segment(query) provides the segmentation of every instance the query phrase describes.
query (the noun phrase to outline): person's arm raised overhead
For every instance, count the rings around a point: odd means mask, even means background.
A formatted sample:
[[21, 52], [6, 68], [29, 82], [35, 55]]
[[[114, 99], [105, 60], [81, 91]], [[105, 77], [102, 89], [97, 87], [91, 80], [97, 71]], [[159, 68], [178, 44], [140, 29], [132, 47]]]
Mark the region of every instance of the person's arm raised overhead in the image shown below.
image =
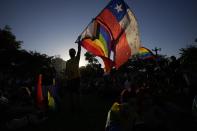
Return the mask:
[[81, 45], [82, 44], [78, 43], [78, 51], [76, 56], [79, 60], [80, 59], [81, 51]]

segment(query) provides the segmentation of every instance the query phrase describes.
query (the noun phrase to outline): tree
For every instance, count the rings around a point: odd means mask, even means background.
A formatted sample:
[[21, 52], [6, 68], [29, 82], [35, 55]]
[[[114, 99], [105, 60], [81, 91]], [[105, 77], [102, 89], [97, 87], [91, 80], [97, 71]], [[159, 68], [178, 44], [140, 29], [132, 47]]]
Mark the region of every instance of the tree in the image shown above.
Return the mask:
[[[19, 60], [19, 57], [23, 56], [24, 52], [19, 50], [21, 47], [21, 41], [17, 41], [15, 35], [11, 32], [11, 28], [9, 26], [5, 26], [2, 30], [0, 27], [0, 57], [1, 61], [0, 66], [0, 83], [4, 83], [7, 87], [9, 82], [7, 81], [12, 81], [14, 78], [15, 80], [18, 73], [19, 65], [20, 65], [24, 62], [21, 60]], [[25, 72], [24, 74], [26, 74]], [[20, 76], [19, 74], [18, 76]], [[6, 83], [8, 84], [5, 84]]]
[[[56, 73], [55, 67], [53, 66], [52, 61], [53, 57], [43, 54], [36, 52], [28, 51], [21, 49], [21, 41], [17, 41], [15, 35], [11, 32], [11, 28], [9, 26], [5, 26], [4, 29], [0, 30], [0, 60], [1, 58], [0, 67], [0, 80], [1, 87], [5, 87], [6, 88], [10, 86], [16, 87], [17, 83], [18, 85], [23, 84], [25, 83], [23, 82], [30, 80], [29, 84], [35, 85], [35, 80], [38, 75], [39, 74], [43, 74], [43, 84], [52, 84], [52, 79]], [[20, 84], [19, 83], [18, 81], [20, 81]], [[3, 83], [5, 84], [1, 84], [1, 83]]]
[[15, 35], [11, 32], [11, 28], [7, 25], [1, 30], [0, 28], [0, 49], [3, 50], [16, 50], [21, 48], [21, 45], [22, 41], [17, 41]]
[[196, 70], [197, 66], [197, 60], [196, 62], [197, 58], [197, 47], [193, 45], [190, 46], [186, 48], [182, 48], [180, 49], [181, 53], [179, 54], [181, 54], [180, 61], [181, 59], [181, 64], [185, 67], [194, 69], [195, 68]]
[[61, 56], [54, 56], [56, 57], [52, 58], [52, 65], [55, 69], [57, 74], [57, 77], [64, 77], [64, 73], [63, 72], [66, 67], [66, 61], [65, 61], [61, 58], [59, 57]]
[[87, 52], [83, 55], [85, 56], [85, 60], [87, 60], [88, 61], [90, 65], [98, 64], [99, 63], [97, 59], [96, 59], [94, 55], [89, 52]]
[[87, 52], [83, 55], [85, 56], [85, 60], [89, 61], [88, 62], [88, 63], [85, 68], [85, 70], [83, 67], [83, 71], [84, 70], [87, 72], [82, 74], [86, 74], [83, 76], [89, 76], [94, 77], [101, 76], [103, 74], [103, 70], [100, 63], [99, 62], [96, 58], [96, 56], [95, 56], [89, 52]]

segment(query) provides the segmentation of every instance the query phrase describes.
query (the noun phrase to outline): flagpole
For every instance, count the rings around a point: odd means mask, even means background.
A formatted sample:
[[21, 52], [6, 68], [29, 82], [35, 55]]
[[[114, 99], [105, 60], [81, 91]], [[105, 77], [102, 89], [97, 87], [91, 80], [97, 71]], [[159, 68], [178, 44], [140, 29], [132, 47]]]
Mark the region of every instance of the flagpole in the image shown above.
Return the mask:
[[81, 35], [83, 32], [84, 31], [88, 28], [89, 25], [93, 22], [95, 18], [94, 17], [91, 21], [90, 23], [89, 21], [89, 23], [86, 27], [79, 36], [78, 37], [76, 41], [75, 42], [75, 43], [79, 43], [80, 40], [79, 40], [81, 37]]

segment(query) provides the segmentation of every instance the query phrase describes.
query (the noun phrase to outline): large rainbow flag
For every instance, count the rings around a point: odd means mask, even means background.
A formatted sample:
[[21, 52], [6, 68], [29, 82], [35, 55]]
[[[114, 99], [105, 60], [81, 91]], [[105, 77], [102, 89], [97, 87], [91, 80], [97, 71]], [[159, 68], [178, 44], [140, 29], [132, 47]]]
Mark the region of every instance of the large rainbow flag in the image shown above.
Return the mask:
[[78, 38], [76, 42], [81, 44], [85, 49], [93, 54], [93, 55], [101, 57], [103, 59], [105, 66], [105, 72], [109, 72], [114, 65], [117, 69], [118, 68], [123, 64], [134, 54], [138, 52], [140, 45], [140, 41], [138, 27], [136, 19], [134, 16], [133, 12], [129, 9], [128, 5], [122, 0], [111, 0], [108, 5], [104, 8], [96, 18], [92, 20], [85, 30], [84, 30]]

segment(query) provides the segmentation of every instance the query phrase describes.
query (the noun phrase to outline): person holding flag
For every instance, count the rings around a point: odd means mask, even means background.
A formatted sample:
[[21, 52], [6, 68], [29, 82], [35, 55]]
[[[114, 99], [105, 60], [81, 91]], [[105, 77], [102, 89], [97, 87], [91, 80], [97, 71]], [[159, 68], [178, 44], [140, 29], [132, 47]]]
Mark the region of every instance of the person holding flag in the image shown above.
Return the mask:
[[80, 77], [79, 64], [81, 52], [81, 46], [78, 42], [78, 51], [76, 56], [76, 52], [74, 48], [71, 48], [69, 51], [70, 58], [71, 59], [67, 60], [66, 64], [66, 68], [65, 73], [67, 81], [67, 87], [69, 92], [70, 98], [70, 105], [71, 111], [76, 111], [77, 108], [79, 108], [79, 103], [80, 105], [79, 99], [79, 95], [80, 95], [79, 91], [80, 85]]

